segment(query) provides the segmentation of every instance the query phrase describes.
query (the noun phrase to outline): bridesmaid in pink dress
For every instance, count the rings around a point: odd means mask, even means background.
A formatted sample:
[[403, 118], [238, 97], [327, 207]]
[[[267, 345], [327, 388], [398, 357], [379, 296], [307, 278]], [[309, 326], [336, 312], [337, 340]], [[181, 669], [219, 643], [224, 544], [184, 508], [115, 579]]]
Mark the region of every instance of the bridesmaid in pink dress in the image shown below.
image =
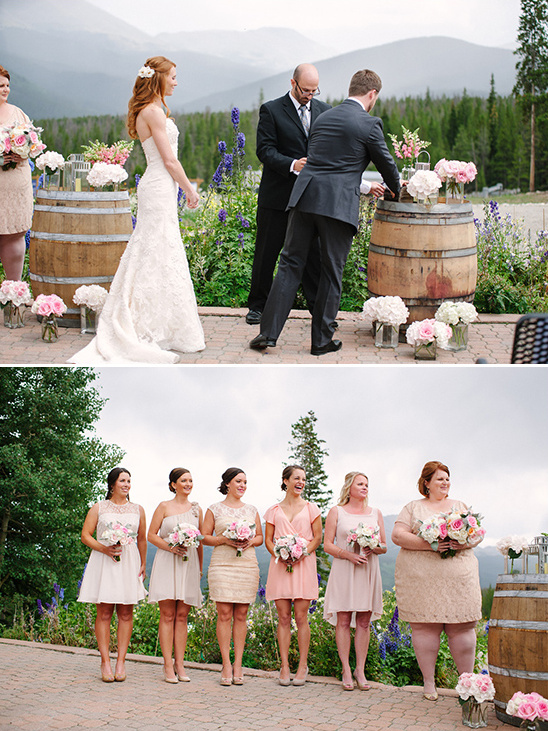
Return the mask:
[[[334, 557], [326, 590], [324, 606], [324, 619], [336, 626], [336, 642], [342, 666], [342, 684], [344, 690], [352, 691], [354, 687], [349, 660], [351, 640], [351, 627], [356, 627], [354, 640], [356, 657], [355, 679], [360, 690], [369, 690], [370, 686], [365, 679], [365, 666], [369, 644], [371, 620], [379, 619], [382, 614], [382, 585], [378, 555], [387, 552], [383, 516], [379, 509], [368, 506], [368, 478], [361, 472], [351, 472], [346, 475], [338, 504], [330, 510], [326, 520], [324, 550]], [[358, 552], [346, 549], [348, 532], [357, 527], [359, 523], [373, 527], [378, 526], [381, 545], [376, 548], [365, 548]]]
[[[293, 685], [303, 685], [306, 681], [308, 670], [307, 662], [310, 639], [310, 628], [308, 622], [308, 611], [311, 600], [318, 598], [318, 586], [315, 550], [319, 547], [322, 537], [322, 523], [319, 507], [303, 499], [302, 495], [305, 485], [305, 472], [301, 467], [293, 465], [285, 468], [283, 472], [281, 489], [286, 492], [284, 499], [276, 505], [269, 508], [265, 514], [265, 545], [271, 555], [266, 591], [266, 600], [275, 600], [278, 616], [278, 626], [277, 635], [281, 661], [279, 684], [287, 687], [290, 683], [289, 650], [291, 638], [291, 612], [293, 604], [298, 633], [299, 663], [297, 671], [293, 679]], [[274, 558], [274, 544], [276, 539], [289, 535], [298, 535], [308, 541], [307, 554], [292, 562]]]

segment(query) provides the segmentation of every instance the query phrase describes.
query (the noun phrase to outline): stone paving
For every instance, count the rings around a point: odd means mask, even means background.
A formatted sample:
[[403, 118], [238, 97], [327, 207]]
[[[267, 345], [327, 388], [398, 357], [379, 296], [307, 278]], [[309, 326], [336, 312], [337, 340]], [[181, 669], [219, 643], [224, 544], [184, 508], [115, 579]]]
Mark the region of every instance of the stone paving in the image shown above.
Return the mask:
[[[0, 665], [3, 669], [0, 687], [0, 730], [48, 731], [55, 729], [116, 729], [120, 731], [213, 731], [220, 728], [235, 731], [309, 731], [314, 729], [320, 731], [462, 731], [461, 710], [454, 690], [442, 691], [436, 703], [425, 701], [419, 688], [396, 688], [373, 683], [370, 692], [345, 692], [335, 678], [312, 677], [303, 687], [281, 687], [276, 681], [276, 673], [246, 669], [244, 686], [219, 686], [220, 666], [187, 663], [191, 683], [172, 685], [163, 682], [161, 658], [131, 655], [126, 664], [127, 680], [122, 683], [105, 684], [100, 680], [98, 652], [91, 650], [0, 639]], [[498, 721], [491, 703], [488, 711], [489, 729], [511, 728]]]
[[[181, 364], [243, 364], [250, 365], [297, 364], [378, 364], [426, 364], [414, 360], [412, 348], [403, 342], [395, 349], [380, 349], [375, 347], [372, 336], [358, 313], [341, 312], [337, 319], [339, 326], [335, 337], [344, 343], [340, 351], [319, 357], [310, 355], [310, 316], [308, 312], [292, 311], [276, 347], [260, 352], [249, 349], [248, 343], [258, 333], [259, 327], [245, 324], [245, 309], [212, 308], [199, 308], [206, 338], [206, 349], [200, 353], [181, 354]], [[39, 322], [28, 310], [25, 314], [25, 327], [16, 330], [0, 327], [0, 364], [32, 364], [37, 365], [66, 364], [68, 358], [90, 341], [92, 335], [81, 335], [78, 328], [59, 327], [60, 337], [56, 343], [46, 343], [41, 340]], [[433, 364], [474, 364], [477, 358], [484, 358], [491, 364], [510, 364], [514, 331], [519, 315], [480, 315], [479, 321], [470, 325], [468, 349], [457, 353], [439, 350], [437, 359]]]

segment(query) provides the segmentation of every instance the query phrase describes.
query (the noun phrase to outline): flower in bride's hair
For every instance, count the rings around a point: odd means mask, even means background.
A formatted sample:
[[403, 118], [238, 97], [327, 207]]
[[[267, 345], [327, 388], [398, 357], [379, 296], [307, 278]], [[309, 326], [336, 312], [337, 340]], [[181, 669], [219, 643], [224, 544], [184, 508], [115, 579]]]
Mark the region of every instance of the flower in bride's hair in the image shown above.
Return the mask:
[[144, 65], [140, 69], [137, 74], [139, 78], [150, 78], [155, 74], [155, 70], [152, 68], [148, 66]]

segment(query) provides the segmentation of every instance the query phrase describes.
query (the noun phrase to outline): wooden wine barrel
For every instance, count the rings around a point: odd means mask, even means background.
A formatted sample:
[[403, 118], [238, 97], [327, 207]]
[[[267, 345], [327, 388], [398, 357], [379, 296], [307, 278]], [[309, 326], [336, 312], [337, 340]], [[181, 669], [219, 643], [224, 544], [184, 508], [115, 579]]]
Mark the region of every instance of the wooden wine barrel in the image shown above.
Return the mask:
[[400, 296], [410, 311], [408, 323], [426, 318], [432, 318], [439, 305], [446, 300], [473, 302], [477, 275], [477, 249], [472, 205], [468, 203], [457, 205], [436, 204], [429, 207], [410, 203], [378, 201], [371, 234], [368, 258], [368, 288], [371, 296]]
[[519, 720], [505, 713], [506, 703], [517, 690], [525, 693], [536, 692], [548, 699], [548, 574], [503, 574], [498, 576], [493, 601], [488, 634], [488, 664], [495, 688], [495, 708], [497, 717], [505, 723], [519, 726]]
[[128, 192], [79, 192], [38, 190], [30, 236], [29, 259], [30, 276], [33, 296], [55, 293], [62, 298], [67, 306], [67, 313], [59, 320], [59, 324], [67, 326], [79, 326], [79, 308], [72, 302], [75, 289], [83, 285], [99, 284], [108, 290], [133, 229]]

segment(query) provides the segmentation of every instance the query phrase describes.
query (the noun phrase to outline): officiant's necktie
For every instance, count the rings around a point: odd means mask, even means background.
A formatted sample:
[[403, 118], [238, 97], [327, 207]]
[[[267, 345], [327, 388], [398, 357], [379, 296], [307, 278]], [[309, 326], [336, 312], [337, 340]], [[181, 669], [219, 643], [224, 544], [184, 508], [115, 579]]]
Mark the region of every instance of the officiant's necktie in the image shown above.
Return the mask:
[[309, 133], [310, 126], [309, 121], [307, 110], [307, 106], [303, 104], [299, 109], [299, 113], [304, 130], [307, 137], [308, 137]]

